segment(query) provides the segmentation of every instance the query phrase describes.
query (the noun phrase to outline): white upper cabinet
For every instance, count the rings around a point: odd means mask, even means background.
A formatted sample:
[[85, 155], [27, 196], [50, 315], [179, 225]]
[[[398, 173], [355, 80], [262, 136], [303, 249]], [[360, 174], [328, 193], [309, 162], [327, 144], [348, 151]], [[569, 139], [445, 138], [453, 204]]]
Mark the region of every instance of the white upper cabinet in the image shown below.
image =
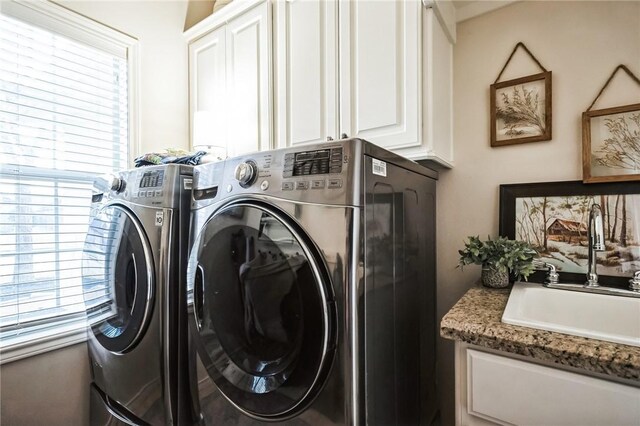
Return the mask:
[[269, 68], [271, 51], [269, 47], [271, 18], [269, 12], [269, 4], [265, 2], [260, 5], [232, 20], [227, 25], [226, 41], [227, 49], [227, 105], [229, 109], [228, 136], [228, 155], [233, 156], [256, 151], [271, 149], [271, 118], [270, 75]]
[[[278, 147], [298, 146], [340, 138], [344, 135], [362, 138], [414, 160], [430, 159], [446, 167], [453, 166], [452, 115], [452, 49], [455, 38], [455, 11], [448, 1], [386, 0], [235, 0], [185, 33], [189, 46], [191, 135], [197, 137], [197, 144], [225, 146], [229, 156]], [[271, 10], [273, 6], [275, 20], [272, 28]], [[276, 70], [271, 74], [272, 59]]]
[[338, 94], [337, 67], [338, 53], [337, 2], [333, 0], [323, 1], [291, 0], [276, 2], [276, 47], [277, 123], [277, 138], [279, 146], [293, 146], [309, 143], [315, 143], [338, 138]]
[[233, 156], [272, 148], [271, 50], [271, 4], [266, 1], [239, 1], [226, 6], [185, 33], [189, 43], [191, 143], [225, 147], [228, 156]]
[[[443, 26], [438, 16], [439, 8], [428, 8], [423, 11], [422, 83], [422, 136], [419, 146], [409, 147], [403, 150], [405, 156], [414, 159], [430, 159], [446, 167], [453, 167], [454, 163], [453, 138], [453, 46], [452, 37], [447, 30], [451, 25], [455, 26], [455, 22]], [[452, 8], [450, 3], [444, 3], [443, 7], [447, 5]]]
[[339, 138], [343, 135], [362, 138], [414, 160], [430, 159], [450, 168], [453, 164], [452, 126], [452, 48], [455, 37], [454, 7], [448, 2], [422, 2], [415, 0], [369, 0], [347, 1], [317, 0], [283, 0], [276, 2], [276, 84], [277, 138], [278, 146], [291, 146]]
[[420, 122], [419, 118], [420, 106], [419, 80], [420, 72], [420, 13], [421, 3], [416, 1], [340, 1], [340, 51], [341, 133], [362, 138], [388, 149], [397, 151], [401, 148], [419, 145]]
[[192, 145], [199, 144], [217, 145], [226, 147], [226, 98], [226, 27], [221, 27], [194, 42], [189, 45], [189, 60], [190, 104], [191, 118], [190, 122], [192, 138], [196, 127], [198, 132], [197, 137], [204, 140], [192, 141]]

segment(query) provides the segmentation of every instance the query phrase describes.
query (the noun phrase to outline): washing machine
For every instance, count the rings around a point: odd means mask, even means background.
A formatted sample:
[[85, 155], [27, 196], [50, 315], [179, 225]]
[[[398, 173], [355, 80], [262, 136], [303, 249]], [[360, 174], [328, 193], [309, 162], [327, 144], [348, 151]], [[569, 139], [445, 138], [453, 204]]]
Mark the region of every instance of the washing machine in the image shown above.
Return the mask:
[[156, 425], [187, 424], [192, 422], [187, 374], [179, 366], [187, 363], [185, 283], [190, 201], [193, 166], [161, 165], [125, 171], [106, 179], [97, 179], [94, 189], [91, 218], [83, 253], [83, 282], [86, 311], [90, 320], [88, 343], [92, 380], [90, 388], [90, 416], [92, 425], [145, 424]]
[[436, 316], [435, 309], [435, 196], [436, 172], [357, 138], [257, 153], [195, 167], [187, 283], [190, 383], [193, 405], [201, 425], [270, 423], [307, 425], [344, 424], [429, 424], [436, 413], [435, 372]]

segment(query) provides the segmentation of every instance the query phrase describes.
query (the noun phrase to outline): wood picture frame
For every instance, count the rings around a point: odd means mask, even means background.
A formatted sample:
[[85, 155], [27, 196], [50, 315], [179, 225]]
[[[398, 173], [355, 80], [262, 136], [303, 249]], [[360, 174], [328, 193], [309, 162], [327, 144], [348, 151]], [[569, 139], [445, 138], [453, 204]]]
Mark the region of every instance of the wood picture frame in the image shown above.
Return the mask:
[[491, 146], [495, 147], [525, 143], [551, 140], [552, 136], [552, 71], [546, 71], [541, 73], [507, 81], [491, 84], [490, 89], [490, 96]]
[[640, 103], [625, 106], [582, 112], [582, 140], [583, 182], [588, 183], [634, 181], [640, 181]]
[[[588, 246], [586, 233], [590, 203], [596, 202], [602, 206], [604, 221], [606, 251], [598, 254], [597, 268], [601, 284], [628, 289], [628, 281], [636, 270], [640, 270], [640, 185], [628, 182], [586, 184], [581, 181], [515, 184], [500, 185], [499, 235], [528, 242], [535, 246], [541, 253], [540, 260], [552, 263], [558, 268], [561, 282], [582, 282], [586, 281]], [[529, 281], [543, 282], [547, 273], [543, 271], [537, 271], [529, 277]]]

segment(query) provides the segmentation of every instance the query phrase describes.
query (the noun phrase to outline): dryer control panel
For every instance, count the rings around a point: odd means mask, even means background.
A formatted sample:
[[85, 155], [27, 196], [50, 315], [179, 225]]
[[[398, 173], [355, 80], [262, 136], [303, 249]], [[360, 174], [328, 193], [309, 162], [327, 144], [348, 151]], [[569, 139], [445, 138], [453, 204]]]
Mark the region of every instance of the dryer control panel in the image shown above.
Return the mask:
[[[101, 179], [94, 183], [94, 192], [91, 201], [104, 203], [114, 200], [120, 200], [144, 206], [174, 208], [180, 204], [180, 194], [185, 191], [191, 192], [191, 177], [193, 173], [193, 166], [172, 164], [149, 166], [119, 172], [109, 180]], [[186, 175], [184, 183], [180, 180]]]
[[283, 176], [284, 178], [322, 174], [341, 173], [342, 169], [342, 162], [343, 150], [342, 147], [290, 153], [285, 154], [284, 159], [284, 163]]
[[138, 185], [134, 189], [132, 196], [135, 198], [148, 198], [163, 197], [163, 187], [165, 170], [161, 169], [157, 169], [153, 170], [146, 170], [138, 174]]
[[228, 159], [224, 162], [208, 164], [196, 168], [194, 175], [193, 207], [197, 208], [211, 202], [225, 198], [251, 194], [269, 196], [305, 202], [337, 204], [353, 204], [355, 199], [359, 200], [359, 185], [348, 185], [350, 177], [355, 171], [351, 160], [362, 155], [362, 145], [352, 140], [346, 140], [313, 145], [253, 153]]

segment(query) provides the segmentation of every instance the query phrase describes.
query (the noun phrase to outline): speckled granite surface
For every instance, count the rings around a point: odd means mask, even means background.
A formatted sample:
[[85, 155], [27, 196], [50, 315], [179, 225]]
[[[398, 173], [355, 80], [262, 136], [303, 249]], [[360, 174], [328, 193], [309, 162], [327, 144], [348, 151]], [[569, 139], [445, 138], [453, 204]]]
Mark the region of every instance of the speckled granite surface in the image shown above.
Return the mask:
[[480, 346], [530, 357], [542, 361], [550, 362], [640, 382], [640, 348], [542, 330], [501, 323], [501, 318], [510, 293], [509, 289], [491, 289], [479, 287], [470, 289], [442, 319], [440, 331], [442, 337]]

